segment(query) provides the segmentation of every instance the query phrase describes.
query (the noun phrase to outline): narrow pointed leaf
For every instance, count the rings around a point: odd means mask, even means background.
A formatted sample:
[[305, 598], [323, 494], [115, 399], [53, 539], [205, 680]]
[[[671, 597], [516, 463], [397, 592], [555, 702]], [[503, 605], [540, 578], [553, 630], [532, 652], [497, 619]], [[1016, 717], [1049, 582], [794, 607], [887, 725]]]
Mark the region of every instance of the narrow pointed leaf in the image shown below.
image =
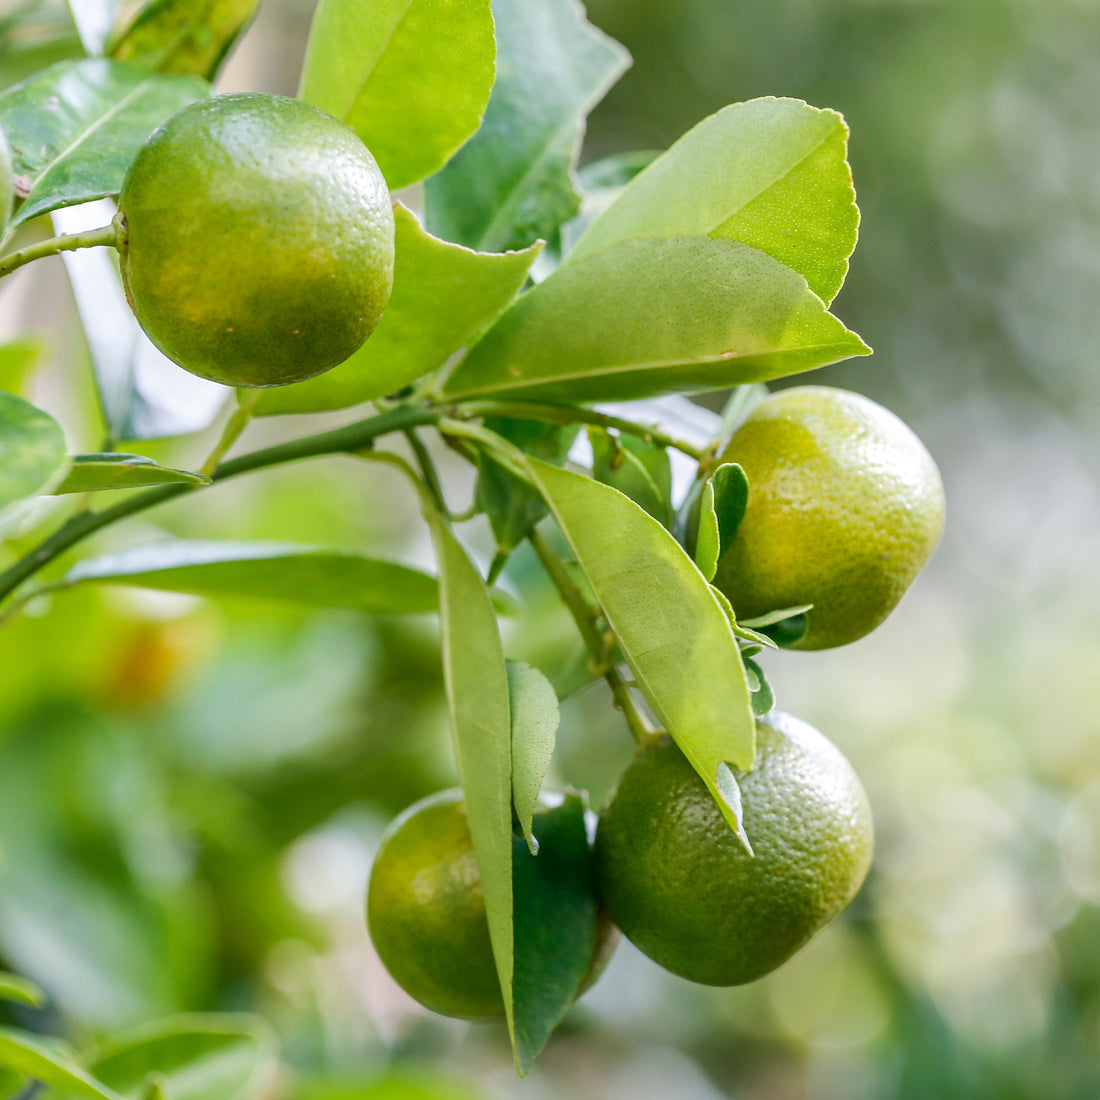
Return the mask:
[[768, 253], [801, 274], [815, 293], [829, 303], [842, 285], [856, 240], [859, 218], [850, 170], [846, 161], [848, 128], [836, 111], [816, 109], [799, 100], [768, 97], [728, 106], [697, 125], [632, 181], [614, 203], [587, 230], [566, 262], [573, 262], [625, 239], [703, 234], [740, 241]]
[[0, 508], [34, 495], [49, 492], [52, 484], [62, 476], [67, 463], [67, 447], [62, 429], [48, 414], [19, 398], [0, 391]]
[[527, 458], [527, 464], [544, 493], [595, 594], [637, 682], [657, 716], [705, 782], [733, 828], [737, 827], [736, 815], [718, 787], [718, 766], [727, 762], [747, 771], [754, 765], [755, 725], [741, 656], [727, 616], [708, 583], [670, 533], [626, 496], [585, 476]]
[[264, 391], [256, 408], [259, 415], [308, 412], [342, 408], [394, 393], [444, 364], [453, 353], [468, 345], [499, 316], [520, 290], [541, 246], [503, 254], [480, 253], [439, 240], [425, 231], [413, 213], [399, 204], [395, 208], [396, 236], [394, 290], [380, 324], [362, 348], [344, 363], [312, 380]]
[[538, 844], [532, 831], [532, 821], [544, 779], [553, 755], [560, 718], [558, 702], [553, 686], [539, 670], [523, 663], [508, 660], [507, 665], [511, 722], [513, 803], [517, 818], [532, 854], [537, 854]]
[[492, 90], [495, 68], [495, 42], [490, 0], [321, 0], [313, 19], [300, 94], [302, 98], [349, 124], [373, 152], [392, 190], [404, 187], [436, 171], [477, 130]]
[[58, 1046], [26, 1033], [7, 1028], [0, 1028], [0, 1065], [21, 1075], [73, 1095], [94, 1100], [121, 1100], [106, 1084], [98, 1081], [78, 1063], [74, 1055]]
[[17, 975], [5, 972], [0, 972], [0, 1000], [12, 1001], [33, 1007], [42, 1007], [46, 1004], [47, 998], [45, 992], [35, 984]]
[[[184, 106], [209, 94], [209, 84], [191, 77], [165, 75], [101, 59], [59, 62], [0, 94], [0, 122], [14, 153], [16, 172], [29, 182], [29, 195], [12, 219], [13, 227], [54, 209], [118, 194], [131, 161], [152, 130]], [[44, 102], [57, 103], [54, 110], [42, 111]]]
[[427, 182], [428, 227], [437, 235], [486, 252], [525, 247], [550, 236], [579, 209], [579, 201], [574, 184], [574, 171], [587, 114], [630, 63], [626, 51], [586, 21], [577, 0], [498, 0], [494, 5], [498, 46], [498, 75], [481, 129], [441, 172]]
[[109, 53], [114, 60], [133, 63], [162, 72], [199, 76], [212, 80], [234, 44], [255, 13], [259, 0], [152, 0], [140, 12], [133, 22], [110, 46]]
[[812, 609], [813, 604], [774, 610], [755, 617], [742, 620], [741, 625], [759, 630], [798, 616]]
[[831, 315], [799, 274], [760, 251], [737, 242], [698, 236], [622, 242], [581, 261], [565, 265], [521, 297], [470, 351], [445, 383], [444, 392], [455, 398], [504, 393], [549, 399], [587, 402], [630, 399], [677, 392], [699, 392], [798, 373], [870, 351], [861, 339]]
[[534, 827], [539, 844], [538, 856], [532, 855], [520, 837], [513, 840], [515, 897], [515, 1060], [520, 1076], [525, 1075], [573, 1000], [592, 957], [597, 929], [597, 913], [583, 798], [568, 793], [559, 807], [536, 813]]
[[472, 841], [477, 858], [493, 950], [511, 1033], [513, 1025], [513, 969], [512, 788], [511, 722], [507, 673], [496, 616], [484, 580], [442, 518], [429, 509], [425, 514], [431, 527], [440, 574], [440, 615], [443, 645], [444, 679], [448, 698], [457, 761], [463, 788]]
[[170, 483], [183, 483], [195, 485], [210, 484], [210, 478], [198, 473], [161, 466], [147, 456], [114, 452], [98, 454], [76, 455], [72, 457], [68, 474], [54, 491], [56, 495], [95, 491], [144, 487]]
[[224, 595], [285, 600], [314, 607], [348, 608], [376, 615], [429, 612], [438, 607], [438, 587], [435, 578], [403, 565], [358, 554], [284, 543], [175, 540], [136, 547], [80, 562], [67, 573], [66, 583], [106, 582], [207, 596]]

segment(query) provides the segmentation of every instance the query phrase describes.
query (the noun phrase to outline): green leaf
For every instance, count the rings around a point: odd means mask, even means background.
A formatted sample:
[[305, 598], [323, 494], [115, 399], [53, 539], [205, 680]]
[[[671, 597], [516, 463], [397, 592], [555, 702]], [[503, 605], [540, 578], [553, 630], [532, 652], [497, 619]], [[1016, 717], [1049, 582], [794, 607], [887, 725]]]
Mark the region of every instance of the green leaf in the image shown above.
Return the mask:
[[47, 996], [41, 988], [24, 978], [7, 972], [0, 972], [0, 1000], [12, 1001], [33, 1007], [42, 1008], [47, 1002]]
[[118, 1096], [107, 1086], [98, 1081], [77, 1062], [74, 1055], [60, 1044], [45, 1041], [28, 1033], [0, 1027], [0, 1064], [21, 1075], [73, 1095], [101, 1100], [119, 1100]]
[[459, 771], [463, 787], [470, 831], [480, 873], [491, 940], [509, 1026], [513, 1032], [513, 972], [512, 785], [511, 728], [508, 678], [497, 621], [485, 582], [441, 516], [428, 507], [424, 512], [431, 528], [440, 574], [440, 617], [443, 645], [444, 676]]
[[478, 128], [493, 86], [496, 48], [490, 0], [333, 0], [321, 0], [314, 17], [299, 96], [349, 124], [371, 149], [391, 189], [406, 187], [440, 168]]
[[749, 771], [755, 756], [755, 723], [739, 649], [726, 613], [703, 576], [668, 531], [623, 494], [582, 475], [529, 458], [527, 462], [581, 566], [646, 699], [712, 793], [732, 827], [737, 828], [736, 816], [718, 788], [719, 764], [730, 763]]
[[789, 619], [802, 615], [812, 609], [813, 604], [807, 604], [771, 611], [759, 616], [742, 620], [740, 625], [759, 630], [782, 622]]
[[4, 237], [11, 216], [14, 197], [14, 167], [10, 148], [2, 130], [0, 130], [0, 240]]
[[[482, 451], [479, 456], [478, 505], [487, 513], [498, 547], [498, 562], [502, 565], [505, 559], [547, 513], [546, 501], [526, 483], [494, 459], [491, 453]], [[524, 452], [558, 465], [564, 462], [579, 430], [576, 425], [562, 426], [543, 422], [505, 418], [489, 418], [484, 421], [485, 427], [508, 440]]]
[[808, 618], [804, 612], [798, 612], [760, 627], [760, 632], [771, 638], [777, 646], [784, 648], [797, 644], [805, 635], [808, 628]]
[[606, 431], [590, 427], [588, 433], [593, 451], [593, 476], [599, 481], [615, 488], [633, 500], [666, 527], [671, 527], [673, 515], [671, 503], [671, 468], [667, 451], [642, 439], [628, 435], [612, 436]]
[[10, 1100], [23, 1094], [27, 1087], [27, 1081], [23, 1076], [4, 1069], [0, 1069], [0, 1100]]
[[700, 501], [697, 532], [695, 539], [694, 560], [708, 581], [713, 580], [718, 562], [734, 538], [747, 507], [749, 492], [749, 484], [743, 469], [736, 463], [725, 463], [718, 467], [705, 483]]
[[746, 657], [744, 661], [749, 685], [752, 695], [752, 704], [754, 713], [759, 717], [764, 715], [771, 711], [775, 705], [774, 693], [760, 665], [753, 659]]
[[569, 793], [558, 807], [535, 814], [538, 856], [531, 854], [520, 837], [513, 840], [515, 900], [515, 1058], [520, 1077], [525, 1075], [573, 1000], [593, 954], [597, 929], [597, 915], [583, 798]]
[[587, 114], [630, 63], [626, 51], [584, 20], [583, 9], [575, 0], [498, 0], [494, 5], [498, 46], [498, 74], [482, 128], [441, 172], [426, 183], [428, 226], [436, 235], [488, 252], [521, 247], [549, 237], [578, 210], [579, 200], [574, 187], [574, 170]]
[[395, 208], [396, 233], [394, 289], [383, 318], [369, 340], [346, 362], [312, 380], [264, 391], [256, 408], [259, 415], [308, 412], [342, 408], [394, 393], [438, 367], [490, 325], [516, 296], [542, 246], [536, 245], [524, 251], [501, 254], [478, 253], [437, 239], [428, 234], [409, 210], [399, 204]]
[[848, 128], [836, 111], [816, 109], [799, 100], [768, 97], [728, 106], [697, 125], [638, 176], [582, 237], [566, 262], [575, 262], [627, 239], [703, 234], [739, 241], [762, 250], [802, 274], [811, 289], [828, 304], [842, 286], [857, 235], [859, 216], [846, 155]]
[[67, 462], [67, 448], [63, 430], [49, 415], [17, 397], [0, 391], [0, 508], [34, 495], [49, 492], [53, 483], [61, 477]]
[[153, 0], [145, 6], [127, 29], [112, 43], [107, 51], [112, 58], [162, 72], [199, 76], [212, 81], [230, 50], [255, 13], [259, 0]]
[[539, 670], [523, 663], [508, 660], [507, 667], [511, 719], [512, 783], [514, 809], [532, 855], [538, 853], [538, 843], [532, 831], [532, 820], [545, 776], [553, 755], [560, 718], [558, 702], [553, 686]]
[[430, 612], [439, 605], [436, 579], [409, 567], [356, 554], [285, 543], [173, 540], [133, 548], [80, 562], [65, 576], [65, 583], [110, 582], [191, 594], [243, 596], [286, 600], [315, 607], [348, 608], [376, 615]]
[[54, 491], [56, 495], [116, 489], [125, 489], [171, 483], [186, 483], [194, 485], [210, 484], [210, 478], [198, 473], [161, 466], [147, 456], [114, 452], [72, 456], [69, 473]]
[[[127, 65], [98, 59], [60, 62], [0, 94], [0, 121], [15, 154], [16, 172], [28, 179], [29, 195], [11, 220], [14, 227], [53, 209], [117, 194], [131, 161], [152, 130], [184, 106], [209, 94], [209, 85], [195, 78], [157, 74]], [[41, 109], [45, 102], [57, 102], [55, 110]]]
[[263, 1019], [250, 1015], [192, 1014], [150, 1023], [112, 1039], [100, 1050], [91, 1067], [98, 1077], [117, 1092], [131, 1097], [142, 1092], [146, 1079], [153, 1073], [170, 1100], [245, 1100], [266, 1095], [274, 1080], [278, 1059], [276, 1037]]
[[41, 360], [44, 349], [41, 341], [33, 338], [25, 338], [0, 346], [0, 391], [16, 394], [21, 391], [27, 376], [33, 367]]
[[475, 345], [445, 383], [444, 393], [456, 399], [503, 393], [575, 402], [619, 401], [669, 393], [710, 390], [803, 372], [871, 350], [831, 315], [798, 274], [762, 252], [741, 243], [699, 236], [623, 242], [578, 262], [566, 264], [519, 299]]

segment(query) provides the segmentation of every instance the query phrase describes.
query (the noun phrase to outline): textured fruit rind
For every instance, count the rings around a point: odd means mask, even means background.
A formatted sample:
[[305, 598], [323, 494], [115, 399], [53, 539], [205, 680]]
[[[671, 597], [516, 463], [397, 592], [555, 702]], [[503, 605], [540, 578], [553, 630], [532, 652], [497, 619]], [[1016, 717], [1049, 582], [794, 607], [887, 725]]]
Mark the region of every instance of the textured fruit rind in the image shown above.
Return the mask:
[[129, 302], [147, 335], [169, 358], [197, 375], [235, 386], [272, 386], [310, 378], [344, 361], [362, 345], [381, 318], [392, 288], [394, 217], [387, 185], [369, 150], [346, 125], [299, 100], [247, 92], [220, 96], [190, 104], [154, 131], [131, 165], [119, 196], [123, 232], [120, 244], [121, 271]]
[[613, 919], [632, 942], [658, 964], [688, 980], [725, 987], [755, 980], [782, 964], [843, 910], [859, 889], [869, 866], [874, 842], [870, 809], [857, 775], [841, 752], [812, 726], [776, 711], [757, 724], [758, 754], [755, 770], [739, 777], [744, 810], [744, 826], [755, 853], [751, 857], [729, 827], [700, 779], [672, 741], [663, 741], [630, 764], [600, 819], [595, 846], [597, 882]]
[[935, 549], [943, 529], [944, 489], [935, 462], [917, 436], [894, 414], [862, 395], [827, 387], [805, 386], [779, 392], [762, 401], [731, 440], [722, 461], [740, 463], [749, 479], [749, 502], [735, 538], [719, 563], [714, 582], [729, 598], [740, 618], [749, 618], [780, 608], [811, 604], [807, 632], [795, 648], [820, 649], [847, 644], [867, 634], [885, 620]]

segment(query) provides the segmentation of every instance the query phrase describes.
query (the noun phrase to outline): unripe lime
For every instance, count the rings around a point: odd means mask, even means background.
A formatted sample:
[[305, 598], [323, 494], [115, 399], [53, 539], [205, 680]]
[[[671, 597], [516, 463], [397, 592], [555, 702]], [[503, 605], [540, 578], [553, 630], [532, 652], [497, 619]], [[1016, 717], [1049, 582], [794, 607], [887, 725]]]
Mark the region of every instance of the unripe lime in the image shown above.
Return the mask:
[[120, 194], [120, 260], [127, 297], [145, 333], [169, 358], [194, 374], [233, 386], [271, 387], [310, 378], [344, 361], [362, 345], [380, 320], [393, 284], [394, 214], [385, 181], [371, 153], [346, 125], [299, 100], [265, 94], [232, 94], [199, 101], [178, 112], [151, 135], [130, 167]]
[[940, 538], [944, 521], [944, 491], [936, 464], [917, 436], [895, 415], [864, 396], [839, 389], [811, 386], [780, 391], [761, 402], [734, 436], [722, 460], [741, 464], [749, 480], [749, 503], [735, 538], [718, 564], [714, 584], [724, 592], [741, 619], [779, 609], [812, 603], [807, 632], [795, 648], [818, 649], [848, 644], [870, 632], [887, 617], [930, 556]]
[[774, 711], [757, 723], [758, 753], [754, 770], [740, 777], [744, 828], [754, 853], [750, 855], [723, 816], [706, 787], [675, 744], [667, 739], [637, 757], [624, 773], [599, 822], [595, 846], [597, 882], [612, 919], [639, 949], [674, 974], [702, 984], [725, 986], [751, 982], [778, 967], [843, 910], [858, 890], [869, 867], [873, 844], [872, 820], [865, 793], [852, 767], [835, 746], [809, 724]]

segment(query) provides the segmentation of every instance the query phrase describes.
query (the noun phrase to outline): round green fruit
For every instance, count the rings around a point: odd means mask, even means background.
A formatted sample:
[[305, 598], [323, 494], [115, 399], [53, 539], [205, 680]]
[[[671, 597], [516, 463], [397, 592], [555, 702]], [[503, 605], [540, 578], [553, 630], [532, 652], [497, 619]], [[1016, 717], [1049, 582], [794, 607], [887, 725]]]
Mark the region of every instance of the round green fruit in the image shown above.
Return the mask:
[[750, 618], [775, 610], [812, 603], [806, 632], [794, 648], [819, 649], [847, 644], [869, 633], [888, 616], [935, 549], [943, 529], [945, 503], [942, 483], [935, 462], [916, 435], [896, 416], [866, 397], [839, 389], [811, 386], [780, 391], [761, 402], [734, 436], [722, 459], [742, 465], [749, 481], [749, 503], [735, 537], [718, 564], [714, 583], [729, 599], [739, 618]]
[[850, 763], [821, 733], [798, 719], [776, 712], [757, 723], [758, 753], [754, 770], [740, 777], [744, 829], [754, 850], [751, 856], [731, 829], [700, 778], [676, 746], [666, 738], [634, 759], [600, 817], [595, 846], [597, 882], [612, 919], [638, 948], [667, 970], [702, 985], [731, 986], [752, 981], [779, 967], [843, 910], [859, 889], [869, 867], [873, 845], [872, 819], [865, 793]]
[[[412, 997], [426, 1007], [446, 1016], [475, 1018], [502, 1016], [505, 1010], [492, 949], [478, 865], [472, 843], [461, 789], [437, 793], [411, 806], [389, 825], [372, 868], [367, 901], [368, 924], [373, 944], [390, 975]], [[577, 988], [578, 997], [599, 977], [612, 954], [618, 933], [604, 915], [598, 916], [595, 944], [587, 973]]]
[[300, 100], [264, 94], [230, 94], [187, 105], [152, 134], [131, 165], [121, 190], [118, 221], [121, 270], [127, 297], [145, 333], [170, 359], [196, 375], [232, 386], [265, 387], [296, 382], [319, 374], [346, 360], [364, 343], [380, 320], [392, 289], [395, 222], [388, 187], [371, 153], [346, 125]]

